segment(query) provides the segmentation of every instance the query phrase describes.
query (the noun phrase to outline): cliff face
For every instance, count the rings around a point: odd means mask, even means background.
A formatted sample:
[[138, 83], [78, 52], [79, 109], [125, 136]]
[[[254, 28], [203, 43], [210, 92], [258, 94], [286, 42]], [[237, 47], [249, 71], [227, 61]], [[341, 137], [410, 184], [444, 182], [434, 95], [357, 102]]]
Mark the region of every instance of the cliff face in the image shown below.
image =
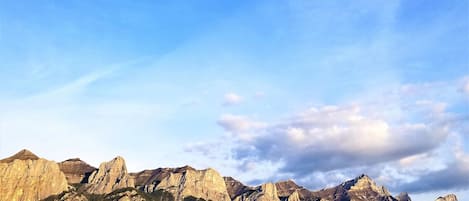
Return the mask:
[[27, 150], [23, 150], [13, 156], [0, 161], [0, 201], [36, 201], [47, 197], [51, 195], [57, 194], [67, 190], [68, 185], [64, 175], [60, 170], [58, 166], [55, 162], [42, 159]]
[[89, 165], [85, 162], [79, 159], [80, 158], [76, 158], [74, 159], [69, 159], [65, 161], [58, 163], [60, 170], [64, 173], [69, 184], [87, 183], [86, 182], [88, 181], [88, 177], [92, 174], [91, 173], [98, 169]]
[[90, 176], [88, 180], [87, 188], [87, 192], [94, 194], [106, 194], [118, 189], [129, 187], [134, 187], [134, 181], [132, 177], [128, 174], [124, 159], [121, 157], [117, 157], [110, 161], [102, 163], [99, 167], [99, 169], [94, 171]]
[[205, 200], [220, 201], [231, 201], [230, 197], [228, 194], [226, 186], [223, 179], [219, 173], [213, 169], [199, 170], [194, 170], [191, 168], [186, 168], [183, 170], [177, 170], [174, 172], [170, 172], [158, 182], [151, 182], [143, 187], [146, 192], [153, 192], [159, 190], [163, 190], [172, 194], [177, 201], [182, 201], [191, 196], [195, 198], [201, 198]]

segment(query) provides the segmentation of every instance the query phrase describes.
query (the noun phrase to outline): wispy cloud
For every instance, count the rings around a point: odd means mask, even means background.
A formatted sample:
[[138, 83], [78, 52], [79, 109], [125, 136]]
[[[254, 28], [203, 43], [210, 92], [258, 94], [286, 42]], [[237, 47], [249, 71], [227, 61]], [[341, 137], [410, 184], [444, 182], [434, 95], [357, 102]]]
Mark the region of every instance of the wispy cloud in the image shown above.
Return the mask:
[[226, 93], [224, 96], [223, 105], [226, 106], [230, 106], [239, 104], [243, 101], [243, 97], [235, 93], [231, 92], [230, 93]]

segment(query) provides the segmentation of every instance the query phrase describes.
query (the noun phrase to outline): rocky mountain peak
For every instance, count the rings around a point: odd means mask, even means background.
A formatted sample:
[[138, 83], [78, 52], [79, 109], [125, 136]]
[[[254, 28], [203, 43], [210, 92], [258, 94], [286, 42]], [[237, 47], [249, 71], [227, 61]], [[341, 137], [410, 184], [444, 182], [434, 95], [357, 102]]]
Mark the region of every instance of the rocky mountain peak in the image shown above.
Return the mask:
[[441, 197], [437, 198], [436, 201], [458, 201], [457, 197], [455, 196], [457, 195], [451, 194]]
[[277, 189], [278, 193], [280, 197], [287, 197], [297, 190], [301, 188], [300, 186], [296, 184], [293, 180], [285, 180], [287, 181], [282, 181], [275, 183], [275, 185]]
[[369, 176], [365, 175], [362, 175], [358, 177], [350, 182], [348, 183], [352, 184], [353, 182], [353, 185], [349, 188], [351, 191], [370, 190], [374, 191], [383, 196], [387, 196], [391, 194], [382, 186], [377, 186], [376, 184]]
[[41, 159], [28, 150], [22, 150], [14, 155], [5, 159], [1, 160], [0, 167], [0, 200], [40, 200], [54, 194], [60, 193], [68, 189], [68, 185], [64, 175], [60, 170], [58, 166], [55, 162]]
[[228, 192], [231, 198], [232, 199], [233, 199], [238, 196], [250, 189], [252, 189], [239, 181], [231, 177], [223, 177]]
[[4, 159], [0, 160], [0, 163], [7, 163], [11, 162], [15, 160], [38, 160], [39, 158], [39, 157], [30, 151], [26, 149], [22, 149], [22, 150], [18, 152], [12, 156], [9, 157]]
[[87, 190], [89, 193], [98, 194], [106, 194], [118, 189], [123, 188], [130, 187], [134, 187], [134, 181], [132, 177], [128, 174], [124, 159], [119, 156], [108, 162], [101, 163], [98, 170], [93, 171], [88, 179]]
[[65, 175], [69, 184], [85, 183], [88, 181], [88, 177], [90, 176], [92, 172], [96, 170], [96, 168], [91, 166], [85, 162], [78, 158], [73, 158], [61, 162], [59, 163], [58, 164], [61, 170]]
[[356, 201], [366, 201], [370, 200], [387, 201], [393, 201], [395, 200], [385, 188], [381, 186], [377, 186], [376, 183], [368, 176], [363, 174], [351, 180], [345, 182], [335, 187], [321, 190], [316, 192], [311, 192], [316, 196], [322, 198], [326, 200], [337, 200], [350, 199]]

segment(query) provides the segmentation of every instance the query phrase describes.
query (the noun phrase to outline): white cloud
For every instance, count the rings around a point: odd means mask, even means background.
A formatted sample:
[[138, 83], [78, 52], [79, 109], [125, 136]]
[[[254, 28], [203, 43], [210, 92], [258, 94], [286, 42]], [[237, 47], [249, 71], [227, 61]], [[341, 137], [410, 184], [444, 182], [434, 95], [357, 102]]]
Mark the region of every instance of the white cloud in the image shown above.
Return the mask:
[[[427, 101], [416, 101], [412, 103], [408, 103], [404, 109], [399, 104], [391, 108], [387, 105], [381, 109], [375, 105], [370, 107], [364, 104], [344, 105], [334, 105], [310, 108], [291, 117], [273, 124], [268, 124], [255, 121], [243, 116], [225, 115], [219, 119], [218, 124], [233, 134], [237, 141], [238, 145], [234, 150], [234, 157], [240, 160], [251, 160], [266, 161], [284, 164], [280, 169], [280, 173], [290, 173], [297, 176], [304, 176], [316, 171], [330, 171], [377, 164], [392, 161], [397, 161], [403, 158], [425, 153], [438, 147], [446, 138], [450, 132], [449, 125], [451, 121], [446, 114], [446, 103]], [[402, 164], [411, 163], [413, 159], [403, 159]], [[405, 110], [396, 113], [394, 110]]]
[[266, 127], [266, 123], [249, 119], [248, 117], [237, 115], [228, 114], [224, 114], [219, 118], [220, 119], [216, 122], [227, 131], [233, 134], [237, 137], [242, 140], [248, 140], [253, 139], [256, 132], [260, 129], [262, 129]]
[[239, 95], [235, 93], [230, 92], [230, 93], [225, 94], [224, 97], [223, 105], [226, 106], [236, 105], [241, 103], [243, 101], [243, 97], [242, 97]]
[[469, 189], [469, 180], [466, 178], [469, 178], [469, 156], [467, 153], [456, 151], [454, 154], [455, 160], [447, 165], [446, 167], [440, 170], [434, 171], [425, 172], [424, 174], [419, 175], [419, 178], [411, 182], [401, 184], [401, 188], [406, 191], [411, 192], [418, 192], [435, 191], [449, 189], [449, 188], [461, 190], [462, 189]]

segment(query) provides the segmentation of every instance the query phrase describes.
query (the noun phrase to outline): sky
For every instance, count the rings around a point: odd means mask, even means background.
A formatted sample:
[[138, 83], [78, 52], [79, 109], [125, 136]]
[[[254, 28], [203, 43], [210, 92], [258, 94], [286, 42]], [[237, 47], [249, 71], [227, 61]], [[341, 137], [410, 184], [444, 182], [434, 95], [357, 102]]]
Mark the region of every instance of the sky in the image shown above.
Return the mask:
[[118, 155], [125, 157], [129, 171], [189, 165], [200, 169], [210, 167], [250, 185], [289, 179], [313, 190], [336, 185], [364, 173], [395, 194], [406, 190], [415, 201], [433, 200], [440, 195], [454, 193], [462, 200], [469, 200], [469, 0], [434, 1], [408, 0], [307, 1], [303, 0], [268, 1], [209, 1], [20, 1], [1, 0], [0, 5], [0, 158], [7, 157], [26, 147], [41, 157], [57, 161], [78, 157], [95, 166]]

